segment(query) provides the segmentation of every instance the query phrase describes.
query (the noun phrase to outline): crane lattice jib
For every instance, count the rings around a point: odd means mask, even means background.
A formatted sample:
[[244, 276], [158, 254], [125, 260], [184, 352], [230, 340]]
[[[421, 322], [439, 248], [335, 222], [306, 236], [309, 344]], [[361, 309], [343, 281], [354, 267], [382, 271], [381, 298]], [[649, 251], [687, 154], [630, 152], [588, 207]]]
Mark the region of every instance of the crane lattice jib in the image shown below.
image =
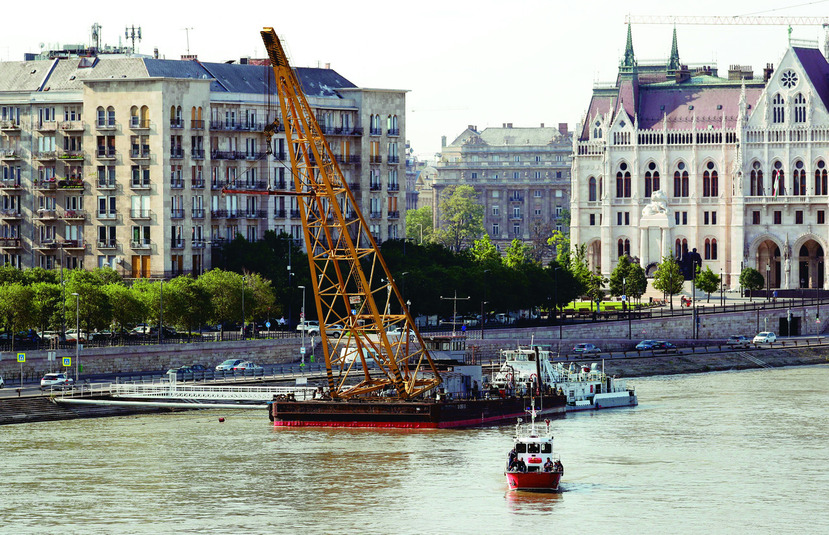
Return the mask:
[[[413, 321], [355, 199], [346, 182], [335, 155], [324, 136], [279, 40], [272, 28], [264, 28], [261, 34], [272, 64], [284, 127], [310, 268], [330, 392], [333, 398], [370, 397], [394, 392], [398, 398], [409, 399], [434, 388], [442, 381]], [[396, 326], [397, 335], [387, 332]], [[373, 361], [378, 367], [373, 370], [369, 363]], [[336, 323], [343, 328], [334, 330]]]
[[801, 25], [824, 26], [829, 25], [829, 17], [791, 16], [652, 16], [626, 15], [625, 24], [673, 24], [696, 25]]

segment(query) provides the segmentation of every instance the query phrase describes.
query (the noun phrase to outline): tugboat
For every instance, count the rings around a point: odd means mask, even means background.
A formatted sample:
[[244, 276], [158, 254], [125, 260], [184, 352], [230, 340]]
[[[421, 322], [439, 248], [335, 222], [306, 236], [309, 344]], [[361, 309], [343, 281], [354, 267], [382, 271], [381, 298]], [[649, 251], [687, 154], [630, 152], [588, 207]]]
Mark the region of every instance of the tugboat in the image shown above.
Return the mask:
[[536, 413], [534, 401], [530, 410], [531, 419], [529, 424], [525, 424], [519, 418], [516, 428], [513, 447], [508, 456], [507, 470], [505, 473], [510, 490], [542, 492], [550, 492], [557, 491], [564, 469], [559, 457], [553, 453], [553, 436], [550, 429], [550, 421], [545, 419], [545, 425], [543, 429], [536, 422]]

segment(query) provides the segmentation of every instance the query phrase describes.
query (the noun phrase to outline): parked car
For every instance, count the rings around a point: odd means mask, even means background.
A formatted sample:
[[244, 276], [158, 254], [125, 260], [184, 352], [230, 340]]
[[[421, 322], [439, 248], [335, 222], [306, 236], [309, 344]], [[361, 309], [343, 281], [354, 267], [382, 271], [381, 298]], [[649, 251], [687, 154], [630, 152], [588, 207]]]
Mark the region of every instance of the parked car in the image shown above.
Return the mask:
[[70, 388], [73, 386], [74, 380], [65, 373], [48, 373], [41, 379], [40, 386], [41, 390], [48, 387], [55, 388]]
[[655, 340], [641, 340], [635, 347], [636, 350], [646, 350], [653, 349], [653, 347], [656, 342]]
[[591, 343], [579, 343], [574, 346], [573, 351], [577, 353], [597, 353], [601, 352], [601, 349]]
[[676, 346], [670, 342], [664, 341], [654, 341], [653, 345], [652, 345], [651, 349], [655, 351], [660, 350], [666, 352], [677, 352], [678, 350]]
[[772, 343], [776, 341], [776, 337], [775, 333], [771, 332], [760, 332], [753, 338], [752, 342], [753, 344], [766, 343]]
[[344, 326], [340, 324], [334, 324], [326, 326], [326, 335], [333, 337], [339, 337], [344, 328]]
[[735, 347], [750, 347], [751, 341], [748, 337], [740, 335], [731, 335], [727, 341], [727, 345]]
[[318, 321], [314, 320], [308, 320], [297, 325], [296, 330], [299, 332], [305, 331], [306, 334], [314, 334], [318, 335], [320, 331], [320, 326]]
[[81, 330], [80, 335], [76, 329], [68, 329], [66, 332], [66, 342], [86, 342], [86, 334]]
[[0, 388], [3, 388], [5, 385], [4, 380], [2, 376], [0, 376]]
[[254, 363], [250, 361], [243, 361], [232, 368], [234, 372], [240, 371], [244, 372], [245, 371], [262, 371], [264, 368], [261, 366]]
[[245, 361], [242, 359], [229, 359], [224, 361], [215, 367], [215, 371], [233, 371], [234, 367]]

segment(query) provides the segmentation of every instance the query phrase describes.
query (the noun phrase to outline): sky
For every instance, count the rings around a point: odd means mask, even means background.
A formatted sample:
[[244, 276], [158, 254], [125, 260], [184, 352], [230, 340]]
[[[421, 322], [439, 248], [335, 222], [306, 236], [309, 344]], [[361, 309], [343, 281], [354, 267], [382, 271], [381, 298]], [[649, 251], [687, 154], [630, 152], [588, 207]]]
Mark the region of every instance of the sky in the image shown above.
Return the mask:
[[[643, 0], [620, 1], [524, 0], [422, 0], [406, 3], [374, 0], [291, 2], [249, 0], [235, 12], [230, 3], [211, 0], [199, 3], [144, 0], [128, 11], [128, 4], [90, 0], [69, 9], [64, 1], [43, 0], [36, 5], [42, 16], [36, 16], [25, 2], [4, 5], [4, 29], [0, 36], [0, 60], [22, 60], [23, 53], [68, 44], [89, 44], [92, 23], [99, 23], [104, 44], [125, 44], [124, 31], [127, 26], [141, 26], [143, 39], [137, 45], [137, 52], [150, 55], [157, 47], [161, 58], [177, 59], [188, 50], [202, 61], [225, 61], [242, 57], [267, 57], [258, 32], [264, 26], [274, 27], [295, 67], [330, 66], [358, 87], [406, 90], [406, 137], [420, 160], [434, 159], [444, 135], [450, 144], [470, 124], [482, 129], [512, 122], [515, 127], [554, 126], [566, 122], [572, 131], [583, 118], [595, 83], [614, 82], [626, 38], [625, 16], [822, 16], [829, 7], [829, 0], [701, 0], [682, 2]], [[758, 75], [766, 63], [777, 64], [788, 46], [787, 26], [726, 25], [722, 26], [677, 25], [679, 55], [684, 64], [716, 64], [722, 77], [731, 64], [750, 65]], [[669, 57], [673, 25], [633, 24], [633, 43], [637, 61], [660, 60]], [[793, 26], [792, 39], [817, 41], [823, 47], [824, 31], [820, 26]]]

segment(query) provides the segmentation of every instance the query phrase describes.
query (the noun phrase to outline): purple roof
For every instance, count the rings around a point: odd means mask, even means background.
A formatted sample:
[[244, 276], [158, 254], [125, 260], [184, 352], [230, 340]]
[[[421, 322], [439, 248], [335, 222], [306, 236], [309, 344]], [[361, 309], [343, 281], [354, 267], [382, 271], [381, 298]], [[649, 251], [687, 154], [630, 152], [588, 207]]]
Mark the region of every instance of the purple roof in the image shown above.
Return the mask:
[[793, 47], [794, 52], [823, 102], [825, 107], [829, 110], [829, 65], [819, 49], [813, 48], [801, 48]]
[[[708, 87], [697, 85], [690, 86], [660, 87], [651, 87], [645, 86], [641, 87], [638, 123], [639, 128], [657, 130], [662, 128], [663, 114], [667, 115], [667, 128], [677, 130], [691, 130], [695, 116], [697, 130], [705, 130], [710, 123], [719, 129], [725, 116], [725, 128], [735, 128], [739, 111], [739, 103], [741, 92], [741, 86]], [[763, 89], [759, 87], [746, 87], [746, 102], [754, 107]]]
[[598, 115], [603, 115], [615, 107], [615, 96], [600, 96], [594, 95], [591, 100], [584, 123], [580, 138], [580, 140], [587, 140], [590, 136], [590, 130], [592, 127], [592, 122], [596, 117]]

